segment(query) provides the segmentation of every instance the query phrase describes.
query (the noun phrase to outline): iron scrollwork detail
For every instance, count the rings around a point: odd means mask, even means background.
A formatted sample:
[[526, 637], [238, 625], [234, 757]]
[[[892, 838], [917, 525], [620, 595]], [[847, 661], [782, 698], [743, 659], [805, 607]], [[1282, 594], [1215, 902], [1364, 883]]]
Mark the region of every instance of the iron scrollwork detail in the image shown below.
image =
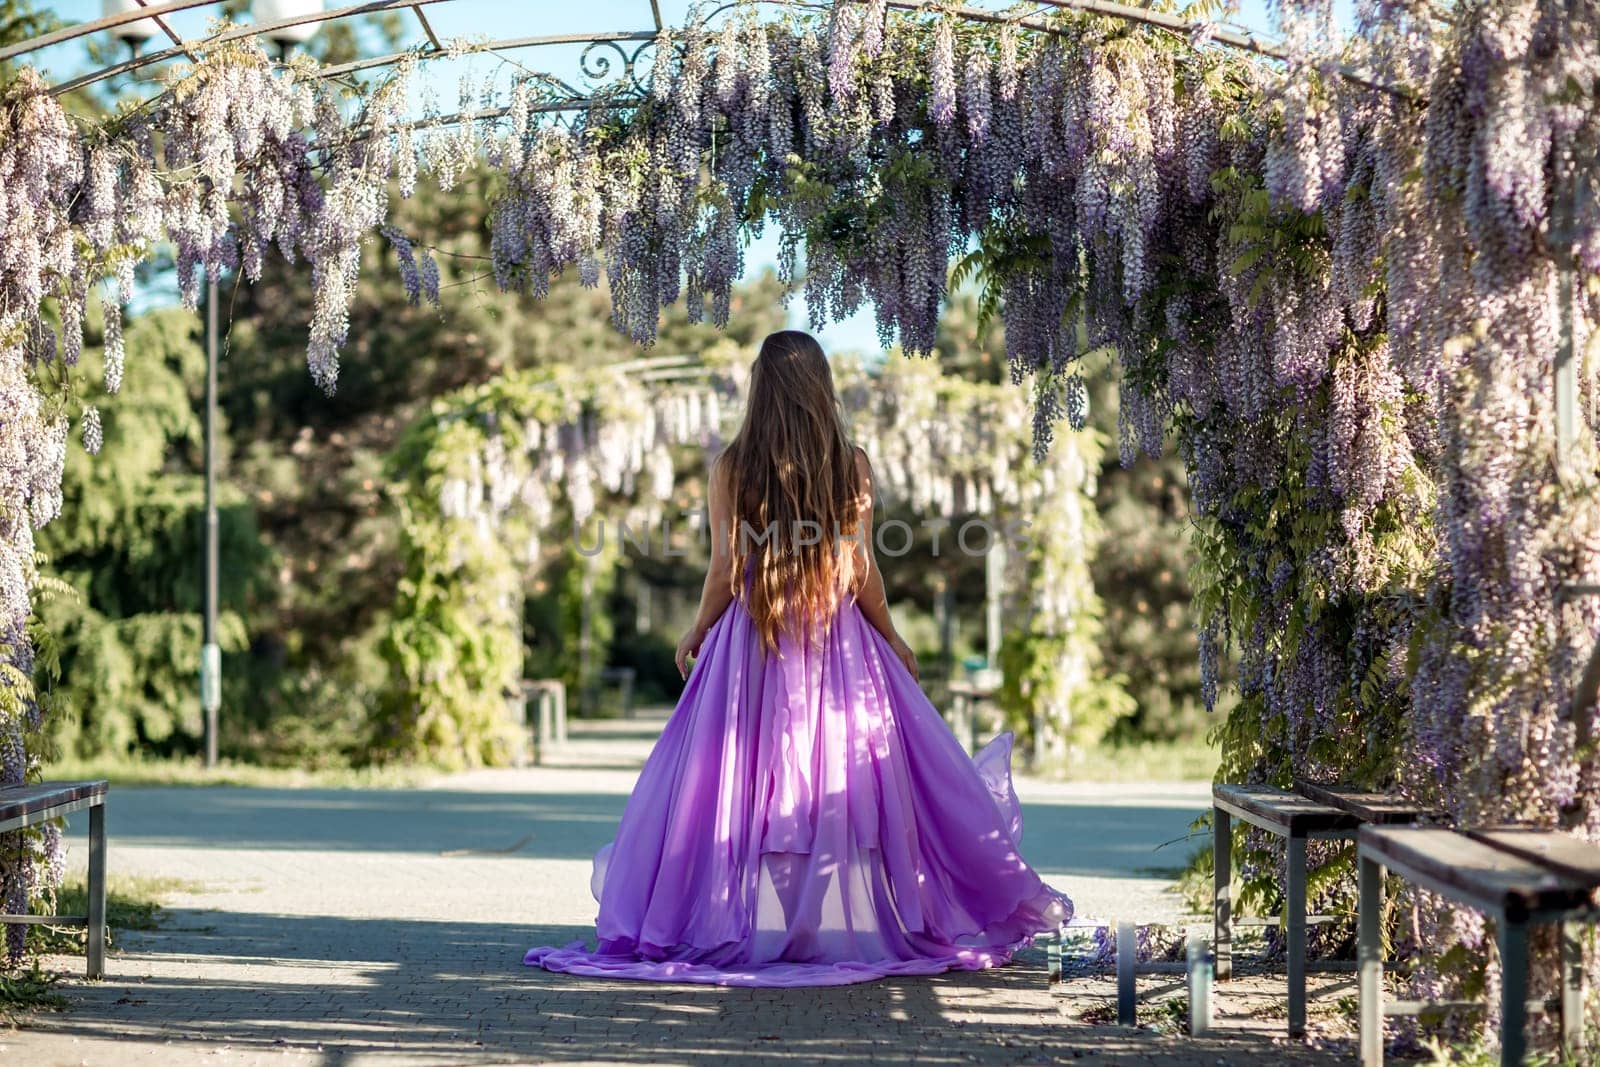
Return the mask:
[[[592, 91], [615, 91], [619, 89], [641, 98], [648, 93], [648, 85], [640, 78], [639, 59], [648, 50], [653, 50], [656, 42], [652, 39], [639, 42], [630, 49], [626, 46], [634, 42], [618, 40], [597, 40], [589, 43], [579, 56], [579, 66]], [[605, 48], [615, 53], [616, 59], [605, 53]], [[620, 69], [613, 75], [613, 65], [620, 65]], [[647, 65], [646, 76], [651, 65]]]
[[648, 82], [652, 64], [647, 53], [653, 51], [656, 42], [652, 39], [640, 41], [632, 37], [616, 39], [597, 39], [586, 42], [577, 60], [581, 78], [569, 81], [546, 72], [531, 73], [526, 80], [539, 87], [539, 111], [560, 111], [583, 108], [602, 101], [608, 107], [630, 107], [641, 103], [649, 94]]

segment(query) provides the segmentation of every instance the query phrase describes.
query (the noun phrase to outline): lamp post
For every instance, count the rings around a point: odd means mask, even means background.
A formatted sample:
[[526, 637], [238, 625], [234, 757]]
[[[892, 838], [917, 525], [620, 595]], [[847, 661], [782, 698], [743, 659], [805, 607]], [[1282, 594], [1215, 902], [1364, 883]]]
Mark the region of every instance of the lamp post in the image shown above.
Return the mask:
[[[117, 25], [110, 30], [111, 34], [126, 44], [132, 56], [137, 57], [146, 41], [159, 31], [153, 19], [145, 18]], [[102, 0], [102, 15], [107, 17], [137, 10], [145, 6], [136, 0]]]
[[206, 305], [206, 340], [207, 362], [204, 421], [204, 550], [203, 637], [201, 668], [201, 701], [205, 719], [205, 766], [215, 767], [218, 760], [218, 714], [220, 706], [220, 648], [217, 642], [218, 578], [218, 518], [215, 499], [215, 425], [217, 382], [218, 289], [214, 279], [208, 281]]
[[[205, 735], [205, 766], [214, 768], [218, 761], [218, 716], [221, 700], [221, 670], [220, 647], [217, 640], [217, 619], [219, 598], [218, 521], [215, 490], [216, 474], [216, 450], [215, 433], [218, 363], [218, 289], [215, 279], [208, 279], [206, 303], [206, 343], [207, 361], [204, 418], [204, 513], [202, 649], [200, 683]], [[267, 24], [324, 10], [322, 0], [258, 0], [253, 9], [258, 24]], [[318, 23], [306, 23], [278, 28], [265, 34], [279, 46], [280, 58], [286, 58], [293, 45], [302, 44], [316, 34]], [[137, 0], [105, 0], [108, 12], [115, 1], [119, 11], [141, 6]], [[128, 29], [150, 23], [148, 19], [117, 27], [118, 36], [128, 36]], [[153, 23], [140, 40], [148, 38], [154, 30]]]

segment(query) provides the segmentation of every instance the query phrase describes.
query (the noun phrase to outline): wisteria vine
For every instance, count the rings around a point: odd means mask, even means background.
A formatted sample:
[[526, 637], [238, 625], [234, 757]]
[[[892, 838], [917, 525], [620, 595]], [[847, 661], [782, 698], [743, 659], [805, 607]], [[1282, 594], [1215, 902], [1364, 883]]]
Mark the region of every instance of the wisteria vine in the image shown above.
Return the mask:
[[[842, 0], [818, 16], [746, 7], [660, 34], [645, 98], [548, 120], [537, 79], [515, 83], [480, 121], [403, 114], [416, 62], [354, 99], [303, 60], [282, 71], [242, 40], [211, 49], [154, 102], [99, 126], [71, 120], [26, 67], [0, 95], [0, 635], [9, 668], [0, 744], [5, 782], [29, 774], [28, 620], [33, 528], [54, 516], [70, 418], [67, 392], [88, 301], [100, 295], [107, 315], [107, 388], [121, 376], [120, 318], [136, 262], [160, 245], [172, 247], [185, 300], [194, 301], [201, 276], [257, 278], [271, 252], [310, 263], [316, 282], [307, 359], [318, 383], [333, 388], [362, 243], [380, 233], [395, 246], [412, 299], [437, 298], [440, 266], [384, 223], [391, 195], [408, 196], [422, 174], [449, 189], [467, 167], [493, 167], [504, 177], [491, 219], [493, 275], [500, 286], [537, 293], [564, 270], [609, 288], [617, 327], [647, 345], [670, 302], [725, 323], [747, 233], [777, 228], [786, 272], [819, 322], [871, 305], [885, 342], [928, 353], [951, 276], [979, 281], [988, 313], [1002, 317], [1014, 380], [1032, 379], [1034, 438], [1043, 449], [1060, 415], [1082, 419], [1081, 354], [1098, 347], [1118, 353], [1122, 455], [1181, 449], [1196, 497], [1197, 603], [1208, 692], [1233, 648], [1242, 700], [1222, 730], [1226, 774], [1254, 780], [1337, 775], [1405, 789], [1466, 819], [1522, 818], [1600, 835], [1595, 753], [1578, 747], [1572, 687], [1600, 625], [1600, 602], [1562, 591], [1600, 581], [1593, 424], [1568, 462], [1555, 463], [1551, 363], [1563, 339], [1592, 367], [1600, 305], [1600, 195], [1576, 196], [1577, 181], [1600, 170], [1600, 9], [1594, 0], [1469, 0], [1444, 10], [1424, 0], [1360, 0], [1353, 36], [1340, 40], [1326, 0], [1282, 0], [1283, 59], [1268, 63], [1214, 46], [1205, 20], [1189, 36], [1074, 12], [993, 23]], [[33, 867], [21, 862], [3, 872], [8, 905], [26, 897]]]

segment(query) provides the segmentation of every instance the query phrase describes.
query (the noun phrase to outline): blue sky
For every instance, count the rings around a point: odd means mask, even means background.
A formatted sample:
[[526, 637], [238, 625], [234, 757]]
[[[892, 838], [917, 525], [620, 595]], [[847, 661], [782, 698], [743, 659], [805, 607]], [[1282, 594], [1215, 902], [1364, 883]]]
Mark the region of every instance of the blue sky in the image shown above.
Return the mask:
[[[649, 0], [583, 0], [575, 3], [544, 0], [514, 4], [501, 0], [449, 0], [424, 7], [424, 13], [440, 37], [494, 38], [613, 31], [651, 30], [654, 26]], [[579, 63], [580, 47], [563, 45], [510, 52], [512, 63], [497, 55], [482, 55], [424, 66], [445, 108], [453, 106], [461, 76], [469, 75], [475, 84], [496, 73], [502, 86], [517, 72], [517, 62], [554, 74], [580, 87], [584, 85]], [[838, 350], [877, 351], [879, 347], [870, 307], [850, 318], [819, 331], [825, 347]], [[53, 80], [61, 80], [91, 67], [82, 40], [37, 53], [33, 61], [45, 68]], [[204, 36], [213, 9], [208, 6], [168, 16], [173, 29], [183, 37]], [[73, 0], [60, 4], [40, 4], [68, 22], [82, 22], [101, 15], [101, 0]], [[756, 271], [775, 262], [778, 247], [771, 227], [765, 236], [746, 249], [747, 270]], [[1264, 0], [1243, 0], [1237, 22], [1252, 31], [1265, 34], [1271, 29]], [[691, 6], [688, 0], [659, 0], [663, 19], [670, 24], [683, 22]], [[400, 11], [409, 44], [426, 40], [421, 27], [408, 11]], [[796, 325], [805, 326], [802, 302], [796, 299], [791, 312]], [[1336, 11], [1348, 23], [1349, 0], [1337, 0]], [[1007, 4], [976, 0], [982, 6], [1001, 7]], [[159, 38], [149, 43], [151, 48], [163, 47]]]

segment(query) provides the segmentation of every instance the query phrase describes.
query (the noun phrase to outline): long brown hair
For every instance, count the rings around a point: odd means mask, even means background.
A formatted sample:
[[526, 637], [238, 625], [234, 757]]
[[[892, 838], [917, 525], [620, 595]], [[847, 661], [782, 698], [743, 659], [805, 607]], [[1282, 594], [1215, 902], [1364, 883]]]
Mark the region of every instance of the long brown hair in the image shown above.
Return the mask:
[[[851, 579], [855, 556], [839, 540], [857, 535], [861, 489], [854, 447], [848, 439], [827, 358], [816, 340], [802, 331], [781, 331], [767, 336], [751, 369], [745, 417], [740, 430], [717, 460], [718, 475], [726, 480], [732, 512], [731, 530], [717, 534], [730, 537], [734, 595], [742, 597], [765, 647], [776, 651], [780, 632], [802, 633], [835, 610], [840, 578]], [[747, 565], [753, 560], [749, 587], [743, 582]]]

